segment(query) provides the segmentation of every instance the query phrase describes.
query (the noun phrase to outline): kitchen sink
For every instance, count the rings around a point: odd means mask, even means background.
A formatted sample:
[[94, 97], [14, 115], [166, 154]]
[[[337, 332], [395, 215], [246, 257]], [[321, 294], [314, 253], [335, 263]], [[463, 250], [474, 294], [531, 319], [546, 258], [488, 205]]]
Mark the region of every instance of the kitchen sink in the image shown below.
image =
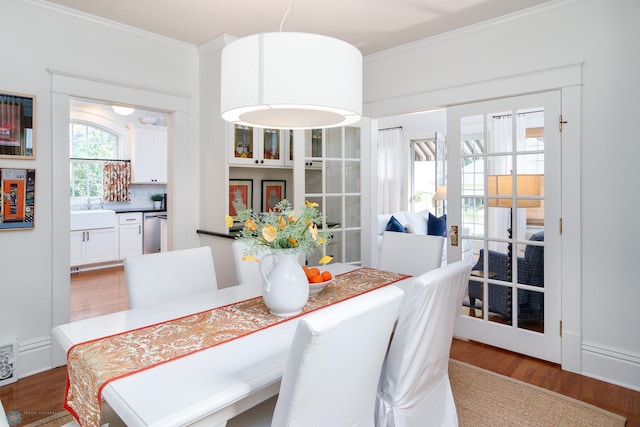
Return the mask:
[[114, 210], [107, 210], [104, 209], [100, 210], [86, 210], [70, 211], [70, 231], [104, 228], [111, 228], [116, 226], [116, 214]]

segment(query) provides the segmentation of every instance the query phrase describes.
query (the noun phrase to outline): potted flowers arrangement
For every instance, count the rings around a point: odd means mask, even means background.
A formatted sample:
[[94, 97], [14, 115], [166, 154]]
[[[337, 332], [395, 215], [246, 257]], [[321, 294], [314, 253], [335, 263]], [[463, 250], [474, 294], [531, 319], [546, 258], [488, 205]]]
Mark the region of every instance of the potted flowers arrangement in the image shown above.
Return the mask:
[[152, 194], [150, 197], [153, 202], [155, 210], [156, 209], [160, 209], [164, 196], [165, 195], [161, 194], [157, 193], [159, 194]]
[[[288, 316], [299, 313], [308, 299], [309, 291], [307, 276], [298, 262], [297, 258], [300, 252], [309, 254], [317, 247], [323, 255], [319, 262], [327, 265], [333, 258], [326, 255], [324, 247], [331, 239], [330, 232], [327, 228], [324, 216], [317, 209], [318, 205], [307, 201], [300, 211], [296, 212], [287, 200], [283, 199], [276, 206], [274, 210], [264, 213], [255, 213], [250, 209], [239, 211], [235, 217], [226, 216], [227, 226], [231, 227], [234, 222], [241, 222], [243, 226], [239, 233], [238, 239], [244, 242], [247, 247], [243, 257], [245, 261], [259, 261], [260, 272], [263, 279], [263, 300], [273, 315]], [[265, 255], [264, 249], [270, 249]], [[262, 252], [261, 259], [256, 258]], [[265, 263], [266, 259], [273, 262]]]

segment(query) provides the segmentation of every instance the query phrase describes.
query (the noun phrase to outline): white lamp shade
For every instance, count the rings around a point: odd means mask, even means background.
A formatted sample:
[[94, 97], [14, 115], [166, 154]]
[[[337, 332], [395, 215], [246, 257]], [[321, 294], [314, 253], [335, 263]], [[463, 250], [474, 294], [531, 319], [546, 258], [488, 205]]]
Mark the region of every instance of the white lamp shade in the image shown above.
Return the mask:
[[353, 46], [338, 39], [316, 34], [287, 32], [257, 34], [239, 39], [226, 46], [222, 52], [221, 85], [221, 112], [224, 120], [250, 126], [284, 129], [326, 128], [352, 124], [360, 120], [362, 112], [362, 53]]

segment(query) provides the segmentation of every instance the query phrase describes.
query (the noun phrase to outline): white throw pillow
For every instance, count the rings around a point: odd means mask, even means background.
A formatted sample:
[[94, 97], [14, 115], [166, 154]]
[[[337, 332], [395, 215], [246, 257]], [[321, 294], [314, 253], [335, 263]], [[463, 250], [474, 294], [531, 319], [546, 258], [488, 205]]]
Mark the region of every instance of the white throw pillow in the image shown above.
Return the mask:
[[406, 220], [403, 224], [410, 226], [415, 234], [427, 234], [427, 226], [428, 216], [429, 210], [424, 210], [422, 211], [413, 213], [409, 212], [404, 213]]

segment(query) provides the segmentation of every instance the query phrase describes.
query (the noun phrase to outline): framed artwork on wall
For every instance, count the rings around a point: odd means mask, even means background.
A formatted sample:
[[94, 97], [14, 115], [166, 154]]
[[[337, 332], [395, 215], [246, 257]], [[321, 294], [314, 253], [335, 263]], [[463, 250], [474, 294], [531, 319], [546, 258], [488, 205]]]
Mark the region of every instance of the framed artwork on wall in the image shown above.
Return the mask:
[[26, 95], [6, 92], [0, 92], [0, 158], [27, 159], [35, 159], [35, 140], [34, 136], [35, 122], [35, 96]]
[[246, 209], [251, 209], [253, 206], [253, 179], [229, 179], [229, 216], [235, 216], [240, 211]]
[[262, 212], [274, 211], [276, 204], [286, 197], [286, 180], [262, 180]]
[[35, 169], [0, 168], [0, 230], [17, 229], [29, 229], [34, 227], [35, 204]]

